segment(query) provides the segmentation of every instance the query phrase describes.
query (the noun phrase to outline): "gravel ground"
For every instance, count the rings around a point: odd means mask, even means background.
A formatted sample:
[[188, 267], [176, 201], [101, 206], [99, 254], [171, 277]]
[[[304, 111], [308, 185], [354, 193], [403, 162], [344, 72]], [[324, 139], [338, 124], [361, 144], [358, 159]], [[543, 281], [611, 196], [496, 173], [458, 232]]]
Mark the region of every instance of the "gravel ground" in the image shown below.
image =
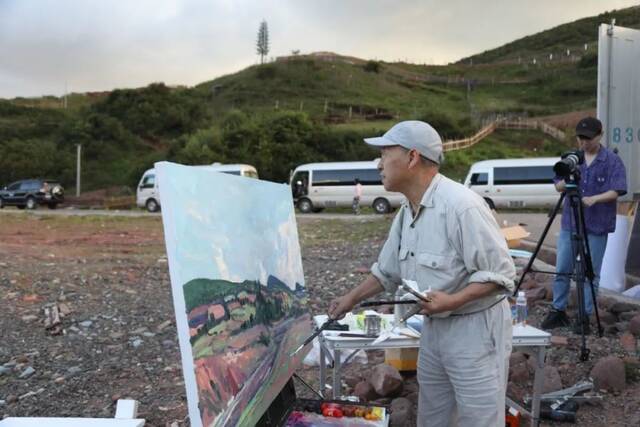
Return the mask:
[[[160, 218], [152, 216], [138, 218], [116, 217], [67, 217], [40, 215], [3, 215], [0, 230], [0, 314], [0, 416], [46, 416], [113, 417], [117, 398], [133, 398], [140, 402], [140, 417], [145, 418], [148, 426], [189, 425], [166, 258]], [[313, 314], [324, 313], [331, 299], [358, 284], [377, 255], [392, 219], [385, 218], [344, 221], [337, 219], [299, 218], [303, 265]], [[634, 415], [640, 413], [638, 383], [629, 381], [628, 389], [616, 394], [606, 394], [602, 406], [587, 406], [580, 409], [578, 425], [590, 426], [619, 425], [636, 425]], [[603, 338], [589, 337], [593, 360], [584, 364], [577, 362], [577, 340], [570, 338], [568, 346], [551, 349], [549, 362], [558, 368], [564, 387], [586, 377], [598, 356], [623, 352], [615, 335]], [[344, 377], [347, 382], [346, 392], [350, 392], [354, 381], [367, 375], [372, 366], [383, 361], [383, 352], [369, 352], [369, 364], [355, 364], [347, 367]], [[43, 308], [53, 302], [70, 310], [62, 320], [62, 330], [56, 335], [44, 327]], [[405, 375], [405, 396], [414, 402], [417, 395], [415, 373]], [[318, 368], [302, 367], [298, 373], [318, 389]], [[541, 305], [532, 310], [532, 322], [537, 322], [547, 308]], [[572, 337], [567, 329], [558, 333]], [[310, 395], [298, 386], [301, 395]]]

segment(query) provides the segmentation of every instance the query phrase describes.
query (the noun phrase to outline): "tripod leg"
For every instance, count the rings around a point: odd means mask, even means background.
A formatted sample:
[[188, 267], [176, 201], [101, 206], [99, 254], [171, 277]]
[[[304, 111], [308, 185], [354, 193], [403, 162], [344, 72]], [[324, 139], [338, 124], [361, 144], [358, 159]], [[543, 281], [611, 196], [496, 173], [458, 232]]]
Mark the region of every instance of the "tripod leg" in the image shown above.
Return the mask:
[[603, 337], [603, 328], [601, 324], [597, 302], [596, 290], [594, 283], [596, 276], [593, 265], [592, 254], [585, 222], [584, 221], [584, 208], [581, 202], [579, 204], [580, 216], [582, 219], [581, 225], [584, 238], [585, 266], [586, 268], [585, 275], [589, 282], [591, 292], [591, 296], [599, 337]]
[[582, 232], [585, 230], [583, 212], [581, 208], [581, 200], [579, 194], [576, 189], [570, 191], [569, 197], [571, 210], [575, 226], [575, 230], [572, 235], [572, 248], [574, 256], [574, 269], [577, 295], [578, 317], [579, 327], [581, 335], [581, 347], [580, 360], [584, 361], [588, 360], [590, 351], [586, 345], [586, 337], [585, 322], [588, 322], [588, 317], [585, 310], [584, 292], [586, 252], [585, 245], [586, 236]]
[[549, 217], [549, 219], [538, 242], [534, 251], [522, 273], [514, 291], [513, 296], [517, 296], [519, 289], [523, 282], [525, 276], [530, 270], [532, 265], [535, 260], [547, 234], [560, 208], [565, 197], [564, 191], [560, 196], [556, 204]]

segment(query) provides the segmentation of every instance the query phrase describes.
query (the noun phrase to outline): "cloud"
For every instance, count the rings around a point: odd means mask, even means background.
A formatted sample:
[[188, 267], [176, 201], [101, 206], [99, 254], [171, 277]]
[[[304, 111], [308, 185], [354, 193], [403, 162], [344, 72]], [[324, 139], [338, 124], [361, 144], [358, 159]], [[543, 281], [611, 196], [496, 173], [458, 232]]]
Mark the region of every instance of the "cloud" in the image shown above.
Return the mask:
[[90, 0], [0, 0], [0, 97], [29, 96], [63, 93], [66, 85], [73, 91], [109, 90], [114, 88], [143, 86], [152, 82], [193, 85], [256, 63], [255, 40], [259, 23], [263, 18], [269, 23], [272, 56], [285, 55], [296, 49], [306, 52], [325, 50], [367, 58], [444, 63], [492, 48], [516, 39], [560, 24], [608, 10], [636, 5], [635, 0], [609, 0], [605, 3], [598, 0], [540, 0], [533, 2], [506, 0], [483, 1], [451, 0], [408, 0], [400, 2], [388, 0], [320, 1], [278, 0], [138, 0], [134, 2]]

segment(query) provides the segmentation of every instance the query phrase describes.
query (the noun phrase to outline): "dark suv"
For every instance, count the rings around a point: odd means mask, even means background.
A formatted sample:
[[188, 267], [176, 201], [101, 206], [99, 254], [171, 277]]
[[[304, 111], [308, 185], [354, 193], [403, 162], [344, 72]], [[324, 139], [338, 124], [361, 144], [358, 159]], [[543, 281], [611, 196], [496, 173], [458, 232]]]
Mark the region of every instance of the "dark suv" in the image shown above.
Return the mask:
[[7, 186], [3, 187], [0, 191], [0, 208], [10, 205], [16, 206], [20, 209], [36, 209], [39, 204], [45, 204], [51, 209], [55, 209], [58, 205], [64, 201], [64, 190], [61, 184], [55, 180], [37, 179], [29, 179], [15, 182]]

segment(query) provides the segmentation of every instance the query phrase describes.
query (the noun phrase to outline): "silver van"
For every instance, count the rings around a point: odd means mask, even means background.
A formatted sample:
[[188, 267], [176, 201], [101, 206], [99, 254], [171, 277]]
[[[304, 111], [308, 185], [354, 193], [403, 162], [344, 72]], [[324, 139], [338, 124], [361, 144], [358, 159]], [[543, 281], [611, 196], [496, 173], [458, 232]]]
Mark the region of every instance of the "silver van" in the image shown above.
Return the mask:
[[556, 191], [553, 181], [554, 176], [553, 167], [560, 159], [559, 157], [546, 157], [544, 158], [532, 158], [489, 160], [477, 162], [472, 165], [465, 180], [464, 185], [483, 197], [492, 209], [501, 208], [550, 207], [555, 205], [560, 194]]
[[[150, 212], [157, 212], [160, 208], [160, 200], [157, 183], [154, 169], [149, 169], [143, 173], [137, 188], [136, 197], [136, 203], [138, 207], [144, 207]], [[254, 166], [243, 164], [227, 164], [213, 163], [215, 164], [198, 166], [196, 167], [205, 167], [218, 172], [258, 179], [258, 173]]]
[[379, 159], [371, 161], [343, 162], [311, 163], [298, 166], [291, 174], [290, 183], [294, 200], [300, 212], [305, 213], [321, 211], [324, 207], [350, 207], [353, 201], [355, 186], [355, 180], [358, 179], [362, 186], [362, 195], [360, 201], [361, 206], [371, 206], [376, 212], [381, 214], [390, 212], [392, 208], [398, 207], [404, 198], [403, 194], [386, 191], [381, 181], [380, 173], [377, 168]]

